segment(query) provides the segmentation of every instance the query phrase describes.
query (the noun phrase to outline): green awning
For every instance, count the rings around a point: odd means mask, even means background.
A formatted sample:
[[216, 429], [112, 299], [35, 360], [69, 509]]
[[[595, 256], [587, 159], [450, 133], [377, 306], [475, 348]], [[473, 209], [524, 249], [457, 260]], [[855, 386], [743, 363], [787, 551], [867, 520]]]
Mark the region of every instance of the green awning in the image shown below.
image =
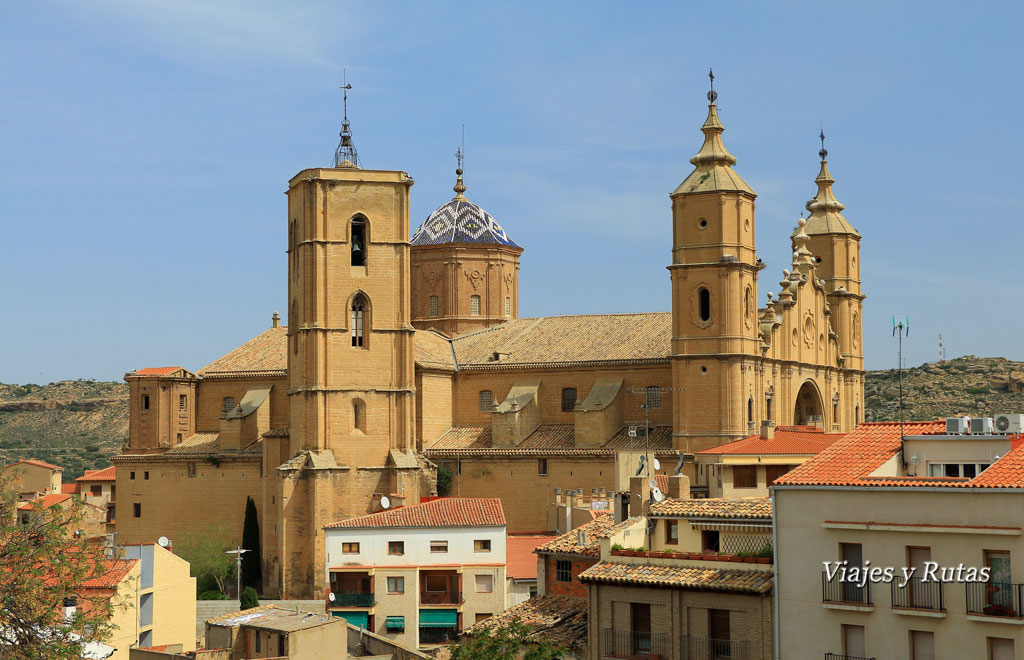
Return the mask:
[[385, 627], [388, 629], [398, 629], [405, 630], [405, 625], [404, 616], [387, 616], [385, 620]]
[[419, 613], [419, 627], [456, 627], [458, 617], [456, 609], [421, 609]]
[[345, 618], [350, 624], [364, 629], [368, 629], [369, 617], [369, 613], [364, 611], [332, 611], [333, 616]]

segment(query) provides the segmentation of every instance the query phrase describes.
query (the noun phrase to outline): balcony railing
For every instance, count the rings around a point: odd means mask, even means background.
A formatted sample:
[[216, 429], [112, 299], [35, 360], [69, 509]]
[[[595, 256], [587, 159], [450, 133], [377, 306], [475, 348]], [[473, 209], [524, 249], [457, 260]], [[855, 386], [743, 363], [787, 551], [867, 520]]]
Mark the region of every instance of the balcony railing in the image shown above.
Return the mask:
[[1024, 585], [1020, 584], [993, 582], [983, 583], [971, 582], [966, 584], [967, 608], [967, 613], [1019, 619], [1024, 618], [1024, 612], [1021, 607], [1024, 590]]
[[830, 653], [826, 653], [824, 657], [825, 660], [877, 660], [873, 657], [870, 658], [858, 656], [836, 654]]
[[925, 581], [921, 578], [912, 578], [903, 585], [901, 579], [894, 579], [891, 584], [892, 607], [897, 608], [906, 608], [936, 611], [944, 611], [942, 583], [937, 581]]
[[681, 651], [680, 656], [682, 660], [748, 660], [749, 656], [748, 642], [741, 640], [725, 640], [694, 636], [681, 636]]
[[373, 607], [375, 602], [373, 593], [352, 592], [346, 593], [335, 593], [335, 598], [332, 604], [334, 606], [361, 607]]
[[436, 592], [429, 592], [425, 591], [420, 593], [420, 604], [457, 604], [461, 603], [461, 594], [457, 589], [452, 591]]
[[826, 572], [822, 572], [823, 603], [832, 603], [868, 606], [872, 605], [870, 589], [870, 581], [862, 587], [850, 582], [841, 582], [836, 574], [830, 581]]
[[603, 633], [602, 647], [601, 652], [602, 657], [645, 660], [669, 657], [667, 637], [664, 633], [659, 633], [605, 629]]

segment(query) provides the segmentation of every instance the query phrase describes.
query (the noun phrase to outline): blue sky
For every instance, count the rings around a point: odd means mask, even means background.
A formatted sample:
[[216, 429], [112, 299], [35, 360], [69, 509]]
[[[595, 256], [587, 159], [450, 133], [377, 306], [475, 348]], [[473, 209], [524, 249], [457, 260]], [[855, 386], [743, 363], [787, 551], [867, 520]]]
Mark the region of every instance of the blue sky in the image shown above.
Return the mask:
[[1020, 68], [1024, 58], [1022, 3], [692, 3], [316, 3], [97, 0], [0, 4], [0, 278], [5, 321], [0, 327], [0, 382], [46, 382], [69, 378], [119, 379], [126, 370], [163, 364], [199, 368], [268, 327], [272, 311], [286, 308], [286, 180], [305, 167], [329, 165], [338, 138], [342, 68], [352, 85], [350, 116], [361, 159], [366, 167], [405, 170], [413, 174], [412, 227], [452, 195], [454, 155], [465, 123], [468, 196], [492, 213], [526, 250], [522, 258], [520, 315], [669, 311], [670, 193], [691, 169], [688, 160], [700, 146], [709, 65], [714, 67], [726, 145], [739, 160], [736, 169], [757, 191], [757, 248], [769, 267], [761, 273], [760, 296], [776, 290], [790, 251], [788, 235], [815, 188], [819, 122], [823, 122], [837, 196], [863, 237], [864, 345], [869, 369], [895, 365], [892, 314], [911, 316], [907, 363], [934, 361], [940, 331], [950, 353], [1023, 358], [1024, 297], [1019, 281], [1024, 225]]

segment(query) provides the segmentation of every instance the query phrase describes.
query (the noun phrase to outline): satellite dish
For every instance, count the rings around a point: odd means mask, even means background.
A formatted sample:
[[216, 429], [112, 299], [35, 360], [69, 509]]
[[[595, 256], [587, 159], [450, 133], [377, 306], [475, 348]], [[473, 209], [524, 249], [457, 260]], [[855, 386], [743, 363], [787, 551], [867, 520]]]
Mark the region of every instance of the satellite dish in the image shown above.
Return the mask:
[[665, 496], [663, 492], [656, 486], [651, 489], [651, 494], [653, 498], [656, 502], [660, 502], [664, 500]]
[[383, 509], [387, 509], [390, 507], [391, 503], [390, 504], [390, 500], [386, 495], [381, 497], [380, 504]]
[[162, 536], [157, 540], [158, 545], [165, 548], [170, 547], [171, 542], [166, 536]]
[[661, 466], [660, 462], [657, 458], [653, 458], [653, 466], [655, 470], [660, 470]]
[[329, 592], [328, 594], [328, 598], [331, 603], [335, 602], [336, 598], [334, 593], [333, 592]]

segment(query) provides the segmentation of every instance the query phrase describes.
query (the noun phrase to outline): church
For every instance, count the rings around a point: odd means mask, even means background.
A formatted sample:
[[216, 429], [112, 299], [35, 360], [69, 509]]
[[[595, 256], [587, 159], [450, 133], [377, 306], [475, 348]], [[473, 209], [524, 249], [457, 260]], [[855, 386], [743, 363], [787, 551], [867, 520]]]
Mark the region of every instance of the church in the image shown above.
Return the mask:
[[557, 496], [564, 491], [599, 494], [613, 491], [616, 453], [646, 447], [660, 460], [660, 473], [684, 472], [699, 495], [705, 475], [695, 471], [693, 453], [756, 434], [763, 424], [794, 425], [844, 434], [861, 422], [864, 397], [859, 261], [860, 235], [843, 216], [823, 147], [813, 199], [791, 235], [792, 265], [759, 307], [758, 279], [764, 265], [756, 250], [755, 192], [735, 170], [737, 159], [725, 148], [715, 92], [711, 90], [701, 144], [683, 181], [671, 194], [671, 232], [665, 230], [672, 312], [519, 318], [519, 267], [524, 247], [514, 242], [515, 224], [505, 226], [468, 198], [460, 167], [453, 195], [411, 232], [409, 196], [414, 180], [404, 171], [360, 168], [346, 116], [334, 167], [304, 169], [287, 182], [288, 325], [275, 313], [269, 329], [200, 370], [159, 366], [130, 372], [130, 438], [115, 459], [120, 504], [116, 527], [120, 544], [216, 533], [230, 545], [240, 541], [246, 498], [254, 499], [259, 513], [265, 598], [323, 598], [324, 526], [379, 510], [438, 493], [438, 472], [444, 475], [441, 495], [501, 497], [510, 532], [549, 531]]

